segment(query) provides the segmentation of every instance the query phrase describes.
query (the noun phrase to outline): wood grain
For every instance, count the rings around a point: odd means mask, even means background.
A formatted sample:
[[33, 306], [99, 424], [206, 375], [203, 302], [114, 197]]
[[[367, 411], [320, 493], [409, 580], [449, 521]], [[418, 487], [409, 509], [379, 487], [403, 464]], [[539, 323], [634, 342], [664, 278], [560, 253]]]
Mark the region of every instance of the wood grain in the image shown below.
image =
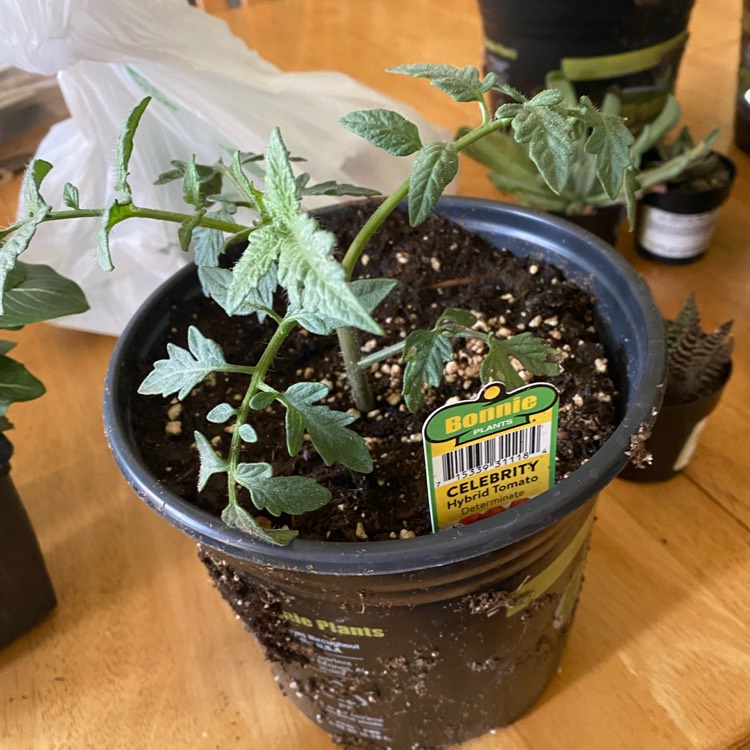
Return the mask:
[[[602, 494], [581, 603], [561, 669], [535, 709], [511, 727], [467, 743], [466, 750], [722, 750], [750, 748], [750, 497], [747, 487], [750, 402], [750, 216], [748, 210], [750, 159], [730, 144], [741, 10], [739, 0], [702, 0], [695, 5], [691, 36], [677, 88], [685, 120], [698, 135], [717, 125], [722, 128], [718, 146], [736, 160], [740, 173], [706, 258], [688, 267], [661, 266], [638, 258], [627, 235], [618, 248], [647, 279], [666, 314], [674, 314], [689, 291], [696, 290], [707, 326], [735, 318], [737, 341], [734, 375], [687, 471], [668, 483], [642, 486], [617, 480]], [[329, 750], [333, 743], [282, 697], [258, 649], [209, 584], [190, 541], [163, 522], [137, 500], [118, 473], [102, 435], [100, 394], [113, 339], [43, 325], [13, 334], [19, 356], [50, 387], [41, 401], [14, 407], [16, 456], [12, 473], [39, 536], [61, 604], [49, 619], [0, 653], [0, 747], [9, 750], [166, 750], [243, 748]], [[475, 3], [462, 0], [361, 0], [256, 0], [251, 7], [221, 13], [235, 31], [266, 58], [287, 70], [336, 69], [414, 104], [427, 118], [453, 129], [472, 114], [423, 83], [383, 73], [387, 65], [434, 60], [463, 65], [480, 61], [481, 35]], [[478, 166], [464, 162], [459, 189], [462, 194], [497, 197]], [[0, 184], [0, 221], [10, 218], [15, 210], [16, 184]]]

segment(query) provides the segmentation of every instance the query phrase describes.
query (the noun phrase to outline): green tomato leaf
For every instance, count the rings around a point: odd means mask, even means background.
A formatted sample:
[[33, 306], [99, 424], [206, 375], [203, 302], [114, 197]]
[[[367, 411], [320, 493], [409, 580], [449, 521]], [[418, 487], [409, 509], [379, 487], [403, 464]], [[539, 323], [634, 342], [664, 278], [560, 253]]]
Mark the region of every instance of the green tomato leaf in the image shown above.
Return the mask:
[[75, 186], [68, 182], [66, 182], [63, 191], [63, 202], [68, 207], [76, 210], [80, 208], [80, 201], [79, 190]]
[[40, 159], [36, 159], [30, 164], [25, 173], [21, 189], [22, 201], [23, 207], [28, 218], [35, 217], [40, 211], [46, 215], [50, 208], [41, 196], [40, 189], [42, 182], [46, 176], [52, 169], [52, 164], [46, 161]]
[[352, 112], [341, 118], [340, 123], [343, 127], [368, 141], [374, 145], [395, 156], [406, 156], [419, 150], [422, 146], [417, 126], [395, 111], [377, 108]]
[[380, 195], [379, 191], [367, 188], [344, 183], [338, 183], [334, 181], [327, 181], [313, 185], [308, 185], [310, 177], [307, 173], [299, 175], [296, 179], [298, 197], [315, 196], [341, 196], [370, 197]]
[[[596, 155], [596, 173], [608, 196], [613, 200], [619, 195], [627, 169], [631, 167], [631, 153], [630, 148], [634, 138], [622, 119], [618, 116], [607, 115], [600, 112], [589, 102], [585, 110], [585, 121], [591, 132], [583, 147], [586, 152]], [[587, 100], [583, 99], [584, 106]]]
[[488, 351], [483, 360], [480, 370], [480, 377], [482, 384], [497, 381], [505, 384], [507, 390], [511, 391], [524, 385], [525, 381], [521, 377], [510, 362], [508, 348], [504, 345], [508, 342], [492, 337], [487, 338]]
[[263, 540], [271, 544], [282, 546], [287, 544], [298, 535], [297, 531], [266, 529], [260, 526], [251, 515], [240, 506], [236, 504], [230, 504], [223, 511], [221, 517], [224, 522], [231, 527], [236, 528], [250, 535]]
[[424, 400], [426, 386], [438, 386], [442, 380], [445, 363], [451, 359], [453, 355], [452, 343], [442, 328], [430, 331], [422, 330], [414, 330], [406, 337], [403, 355], [403, 360], [406, 364], [403, 380], [403, 395], [406, 406], [412, 412], [416, 412], [421, 406]]
[[559, 193], [564, 189], [568, 179], [574, 150], [571, 140], [571, 125], [565, 117], [555, 110], [528, 104], [513, 118], [512, 127], [516, 142], [529, 144], [529, 155], [537, 167], [544, 180], [554, 192]]
[[252, 443], [257, 442], [258, 438], [257, 432], [248, 424], [246, 423], [240, 426], [239, 431], [240, 436], [243, 441], [248, 443]]
[[17, 344], [17, 342], [10, 341], [6, 340], [0, 340], [0, 356], [5, 355], [14, 348]]
[[305, 430], [309, 434], [313, 445], [326, 464], [331, 465], [335, 460], [352, 470], [362, 473], [367, 473], [372, 470], [372, 460], [363, 438], [345, 427], [356, 419], [352, 414], [335, 411], [326, 406], [314, 404], [328, 393], [327, 387], [319, 383], [298, 383], [291, 386], [286, 392], [279, 394], [278, 399], [286, 408], [287, 445], [290, 455], [295, 455], [301, 447]]
[[272, 467], [266, 463], [240, 463], [233, 476], [236, 482], [250, 491], [253, 504], [260, 509], [265, 509], [273, 515], [278, 517], [283, 513], [295, 515], [319, 508], [330, 501], [331, 493], [312, 479], [307, 477], [294, 476], [276, 477], [272, 476]]
[[560, 91], [555, 89], [545, 89], [537, 94], [528, 101], [528, 106], [539, 107], [549, 107], [557, 105], [563, 102], [564, 98], [564, 94]]
[[443, 191], [456, 175], [458, 171], [458, 153], [452, 144], [436, 142], [423, 147], [416, 155], [412, 169], [408, 199], [409, 220], [412, 226], [417, 226], [427, 218], [434, 208]]
[[96, 256], [99, 266], [104, 270], [108, 272], [114, 270], [109, 243], [109, 236], [112, 229], [119, 223], [129, 218], [133, 215], [133, 208], [132, 203], [120, 203], [116, 200], [111, 206], [106, 209], [102, 214], [97, 240]]
[[270, 286], [270, 281], [274, 282], [273, 292], [276, 288], [277, 276], [274, 265], [289, 238], [287, 233], [272, 223], [258, 228], [249, 235], [247, 247], [231, 272], [231, 278], [223, 306], [230, 315], [237, 314], [244, 304], [256, 305], [260, 298], [268, 300], [268, 294], [259, 294], [262, 280], [266, 280], [266, 286]]
[[200, 491], [204, 489], [209, 479], [213, 474], [225, 472], [229, 471], [229, 461], [219, 456], [215, 451], [209, 440], [201, 432], [195, 431], [194, 434], [195, 441], [199, 454], [200, 463], [198, 483], [198, 490]]
[[216, 342], [203, 336], [196, 327], [190, 326], [188, 333], [188, 343], [189, 351], [171, 343], [167, 344], [168, 359], [159, 360], [154, 363], [153, 369], [139, 387], [138, 392], [143, 395], [154, 395], [159, 394], [165, 397], [177, 392], [179, 400], [184, 399], [196, 385], [203, 381], [211, 372], [222, 370], [227, 365], [221, 347]]
[[204, 292], [221, 306], [229, 315], [240, 316], [257, 313], [259, 320], [263, 320], [268, 310], [272, 310], [273, 302], [273, 295], [277, 287], [275, 266], [272, 266], [266, 276], [262, 278], [253, 292], [247, 295], [241, 303], [230, 312], [228, 301], [228, 296], [233, 277], [230, 270], [217, 267], [199, 267], [198, 274]]
[[183, 197], [186, 203], [192, 205], [197, 209], [202, 208], [204, 203], [201, 189], [200, 178], [196, 166], [195, 155], [191, 154], [186, 164], [185, 174], [183, 180]]
[[240, 192], [245, 201], [256, 210], [258, 210], [257, 200], [258, 192], [251, 180], [247, 176], [243, 168], [242, 152], [234, 151], [230, 174], [232, 180]]
[[554, 376], [560, 374], [559, 355], [555, 349], [529, 331], [506, 339], [499, 339], [493, 336], [486, 337], [489, 351], [482, 363], [480, 374], [483, 384], [496, 379], [504, 383], [509, 391], [524, 384], [523, 380], [511, 365], [508, 358], [513, 355], [528, 373], [538, 376]]
[[39, 397], [45, 393], [45, 386], [20, 363], [4, 355], [0, 359], [0, 402], [7, 404], [31, 400]]
[[264, 391], [255, 394], [250, 401], [250, 407], [255, 410], [258, 411], [264, 410], [271, 406], [276, 400], [280, 394], [277, 392], [270, 392]]
[[228, 403], [223, 403], [212, 408], [206, 416], [206, 419], [210, 422], [220, 424], [225, 423], [234, 416], [238, 411]]
[[[388, 68], [389, 72], [427, 79], [435, 86], [445, 92], [455, 100], [460, 102], [481, 101], [484, 93], [488, 90], [487, 84], [482, 82], [480, 74], [476, 68], [469, 66], [460, 69], [446, 64], [412, 64]], [[491, 79], [490, 89], [496, 80]]]
[[300, 213], [299, 201], [297, 195], [297, 186], [289, 159], [289, 155], [278, 128], [274, 128], [269, 139], [266, 155], [266, 161], [267, 169], [265, 177], [266, 182], [264, 200], [264, 208], [275, 222], [286, 224], [292, 223]]
[[194, 231], [205, 214], [205, 209], [201, 209], [183, 222], [178, 231], [178, 237], [181, 248], [184, 252], [188, 252], [192, 241]]
[[[0, 288], [6, 289], [6, 281], [17, 265], [17, 256], [27, 249], [39, 225], [50, 209], [42, 209], [32, 218], [27, 219], [15, 225], [14, 231], [4, 239], [0, 241]], [[0, 314], [4, 313], [4, 298], [0, 298]]]
[[115, 188], [122, 195], [124, 203], [132, 201], [132, 192], [128, 182], [129, 170], [129, 162], [132, 155], [134, 137], [138, 126], [145, 110], [152, 98], [147, 96], [131, 112], [119, 136], [116, 151], [115, 166], [117, 178]]
[[298, 214], [289, 226], [289, 234], [281, 240], [278, 263], [279, 283], [288, 293], [290, 307], [310, 314], [341, 321], [344, 325], [356, 327], [374, 333], [382, 333], [381, 329], [354, 295], [346, 280], [344, 269], [332, 256], [336, 241], [335, 235], [320, 229], [315, 221], [306, 214]]
[[458, 330], [469, 329], [477, 322], [477, 317], [472, 313], [464, 309], [452, 308], [447, 308], [440, 317], [436, 326], [448, 331], [454, 332]]
[[17, 268], [23, 268], [23, 280], [10, 286], [13, 280], [8, 278], [3, 296], [4, 311], [0, 316], [0, 328], [15, 328], [25, 325], [68, 315], [82, 313], [89, 309], [84, 294], [75, 282], [63, 277], [47, 265], [18, 263]]

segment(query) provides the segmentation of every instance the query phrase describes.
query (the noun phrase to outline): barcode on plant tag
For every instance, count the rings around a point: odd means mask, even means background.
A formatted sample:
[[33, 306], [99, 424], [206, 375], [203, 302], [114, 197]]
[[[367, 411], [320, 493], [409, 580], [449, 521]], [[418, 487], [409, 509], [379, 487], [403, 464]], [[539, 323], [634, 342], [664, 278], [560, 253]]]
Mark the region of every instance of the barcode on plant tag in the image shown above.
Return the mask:
[[507, 433], [503, 433], [491, 438], [446, 453], [433, 458], [433, 469], [436, 486], [505, 464], [548, 452], [550, 445], [550, 426], [548, 422]]

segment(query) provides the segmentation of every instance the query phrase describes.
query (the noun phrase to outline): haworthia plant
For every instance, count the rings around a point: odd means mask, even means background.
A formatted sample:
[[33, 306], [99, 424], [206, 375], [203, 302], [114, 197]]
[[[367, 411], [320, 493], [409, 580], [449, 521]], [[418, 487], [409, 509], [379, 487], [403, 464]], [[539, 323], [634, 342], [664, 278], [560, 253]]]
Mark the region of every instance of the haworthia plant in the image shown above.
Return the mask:
[[[336, 461], [359, 473], [372, 470], [372, 462], [363, 438], [350, 427], [355, 417], [327, 406], [328, 389], [323, 383], [299, 382], [279, 392], [267, 384], [268, 373], [291, 333], [299, 326], [316, 335], [338, 334], [351, 391], [361, 412], [371, 408], [367, 375], [371, 364], [400, 354], [405, 364], [403, 391], [406, 405], [415, 411], [422, 405], [426, 389], [439, 384], [446, 360], [452, 358], [455, 339], [482, 339], [489, 351], [480, 371], [483, 382], [502, 380], [510, 389], [523, 382], [511, 361], [518, 362], [529, 374], [552, 375], [560, 370], [554, 350], [528, 333], [509, 338], [474, 330], [475, 315], [451, 308], [438, 316], [432, 329], [409, 332], [403, 342], [362, 356], [356, 332], [381, 333], [374, 312], [395, 285], [391, 279], [352, 280], [353, 271], [370, 238], [401, 200], [408, 198], [409, 220], [414, 226], [426, 219], [457, 172], [460, 152], [509, 127], [515, 144], [526, 147], [551, 191], [560, 191], [571, 175], [572, 156], [582, 143], [595, 156], [599, 178], [609, 194], [637, 188], [636, 171], [628, 157], [623, 126], [616, 116], [600, 112], [585, 98], [569, 104], [558, 90], [549, 90], [529, 99], [472, 68], [421, 64], [396, 67], [391, 72], [428, 80], [455, 100], [477, 105], [482, 122], [453, 141], [424, 143], [417, 126], [398, 113], [383, 108], [354, 112], [342, 118], [341, 124], [393, 157], [412, 157], [411, 176], [386, 197], [364, 225], [339, 262], [333, 254], [336, 239], [302, 209], [301, 200], [308, 195], [372, 195], [374, 190], [328, 181], [312, 185], [310, 175], [297, 171], [279, 130], [272, 131], [265, 155], [235, 152], [229, 163], [197, 164], [194, 155], [175, 162], [158, 182], [181, 180], [187, 210], [178, 212], [138, 206], [127, 177], [138, 124], [147, 114], [149, 99], [144, 99], [130, 115], [117, 145], [117, 199], [108, 207], [84, 208], [76, 186], [66, 185], [63, 210], [52, 208], [40, 194], [41, 183], [52, 165], [39, 161], [31, 163], [24, 184], [26, 216], [0, 233], [0, 275], [13, 275], [19, 253], [26, 249], [39, 223], [87, 217], [99, 217], [98, 261], [105, 270], [115, 265], [108, 239], [118, 224], [134, 217], [175, 223], [182, 248], [193, 248], [203, 289], [230, 315], [257, 315], [273, 322], [274, 331], [257, 362], [228, 363], [219, 343], [202, 336], [199, 321], [188, 333], [187, 349], [172, 343], [139, 388], [141, 393], [184, 398], [210, 373], [229, 372], [248, 378], [245, 394], [238, 404], [216, 403], [206, 421], [233, 424], [231, 443], [226, 455], [219, 455], [202, 432], [194, 433], [200, 460], [199, 486], [217, 475], [226, 477], [225, 522], [271, 543], [287, 543], [295, 532], [262, 526], [248, 507], [264, 510], [273, 516], [308, 511], [328, 502], [331, 493], [307, 477], [274, 476], [270, 464], [240, 461], [242, 445], [257, 441], [252, 414], [275, 403], [285, 413], [286, 451], [294, 456], [308, 440], [326, 464]], [[219, 263], [228, 246], [242, 242], [246, 247], [231, 270]], [[513, 100], [492, 113], [485, 98], [495, 89]], [[3, 303], [12, 310], [13, 298], [6, 292]]]

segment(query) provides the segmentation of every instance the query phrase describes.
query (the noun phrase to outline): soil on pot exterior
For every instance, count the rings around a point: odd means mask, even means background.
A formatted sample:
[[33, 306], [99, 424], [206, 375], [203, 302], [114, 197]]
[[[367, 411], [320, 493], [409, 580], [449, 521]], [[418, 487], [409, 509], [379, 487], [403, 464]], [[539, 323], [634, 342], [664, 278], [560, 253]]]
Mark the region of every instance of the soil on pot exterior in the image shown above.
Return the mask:
[[[618, 396], [608, 373], [607, 355], [598, 337], [594, 310], [589, 296], [554, 268], [530, 258], [518, 259], [435, 214], [417, 228], [410, 227], [405, 217], [397, 212], [376, 235], [361, 262], [360, 275], [395, 278], [399, 284], [375, 313], [386, 334], [379, 340], [364, 334], [362, 338], [363, 354], [396, 342], [412, 328], [430, 328], [445, 307], [467, 308], [480, 315], [479, 329], [499, 331], [503, 336], [530, 330], [560, 349], [564, 373], [548, 380], [561, 392], [557, 464], [557, 481], [584, 463], [613, 432]], [[412, 415], [406, 410], [400, 395], [402, 365], [397, 358], [373, 366], [371, 380], [377, 401], [376, 408], [350, 425], [366, 438], [376, 466], [370, 475], [358, 475], [337, 464], [327, 468], [308, 443], [300, 455], [291, 459], [286, 452], [282, 408], [253, 413], [251, 422], [261, 439], [246, 447], [242, 460], [272, 462], [275, 474], [309, 474], [332, 491], [333, 499], [326, 507], [299, 517], [271, 519], [276, 528], [287, 524], [305, 538], [351, 541], [398, 539], [431, 532], [420, 429], [429, 412], [451, 400], [475, 398], [480, 386], [478, 374], [484, 345], [474, 341], [457, 343], [455, 361], [446, 365], [444, 385], [429, 394], [421, 411]], [[215, 475], [201, 494], [196, 491], [198, 460], [192, 432], [197, 429], [207, 435], [219, 453], [227, 453], [231, 427], [206, 423], [205, 414], [221, 402], [238, 403], [248, 380], [223, 374], [210, 377], [182, 403], [153, 397], [135, 397], [133, 420], [144, 457], [155, 475], [181, 497], [218, 516], [226, 503], [225, 479]], [[196, 304], [173, 309], [168, 338], [183, 347], [190, 324], [222, 345], [228, 362], [254, 363], [272, 329], [253, 318], [229, 318], [211, 300], [199, 299]], [[341, 411], [352, 407], [335, 337], [321, 338], [300, 330], [278, 360], [269, 384], [282, 390], [295, 380], [324, 382], [332, 388], [326, 401]], [[345, 248], [370, 212], [366, 203], [348, 207], [329, 226]], [[144, 378], [150, 366], [144, 362]]]

